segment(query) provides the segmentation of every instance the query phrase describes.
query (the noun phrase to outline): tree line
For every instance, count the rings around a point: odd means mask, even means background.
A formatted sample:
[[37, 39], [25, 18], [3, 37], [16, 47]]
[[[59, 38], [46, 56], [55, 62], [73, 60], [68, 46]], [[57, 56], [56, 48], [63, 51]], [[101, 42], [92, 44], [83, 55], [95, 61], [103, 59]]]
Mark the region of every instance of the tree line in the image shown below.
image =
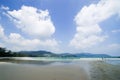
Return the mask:
[[10, 50], [8, 50], [5, 48], [0, 47], [0, 57], [24, 57], [25, 55], [18, 52], [13, 52]]

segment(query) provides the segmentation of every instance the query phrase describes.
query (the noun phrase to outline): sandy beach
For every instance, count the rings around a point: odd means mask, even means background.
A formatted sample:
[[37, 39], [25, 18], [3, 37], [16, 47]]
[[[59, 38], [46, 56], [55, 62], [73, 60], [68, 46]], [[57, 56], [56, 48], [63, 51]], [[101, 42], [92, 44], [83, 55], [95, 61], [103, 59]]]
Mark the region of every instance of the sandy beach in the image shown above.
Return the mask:
[[101, 61], [79, 61], [77, 62], [54, 62], [50, 64], [47, 62], [49, 64], [41, 65], [22, 64], [14, 63], [4, 62], [0, 62], [0, 80], [120, 80], [120, 65], [115, 65], [109, 64], [105, 62]]
[[120, 80], [120, 64], [116, 65], [109, 64], [105, 62], [101, 61], [93, 61], [92, 63], [91, 61], [91, 66], [92, 64], [90, 71], [91, 75], [90, 73], [91, 79], [92, 80]]
[[77, 65], [70, 64], [66, 65], [67, 64], [60, 64], [62, 63], [55, 65], [49, 65], [39, 66], [23, 65], [19, 64], [7, 63], [0, 63], [0, 80], [89, 80], [89, 77], [87, 73], [81, 65], [81, 67]]

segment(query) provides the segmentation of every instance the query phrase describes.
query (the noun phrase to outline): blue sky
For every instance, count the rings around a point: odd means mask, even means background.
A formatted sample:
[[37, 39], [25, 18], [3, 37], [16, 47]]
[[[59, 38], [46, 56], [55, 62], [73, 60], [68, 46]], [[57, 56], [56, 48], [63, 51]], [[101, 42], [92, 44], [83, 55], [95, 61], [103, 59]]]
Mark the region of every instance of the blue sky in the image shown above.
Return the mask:
[[5, 47], [14, 51], [29, 50], [46, 50], [56, 52], [58, 53], [63, 52], [77, 53], [84, 52], [94, 53], [98, 54], [101, 53], [113, 55], [120, 55], [120, 36], [119, 38], [120, 30], [120, 5], [119, 7], [120, 1], [118, 0], [10, 0], [4, 1], [6, 0], [0, 0], [0, 46]]

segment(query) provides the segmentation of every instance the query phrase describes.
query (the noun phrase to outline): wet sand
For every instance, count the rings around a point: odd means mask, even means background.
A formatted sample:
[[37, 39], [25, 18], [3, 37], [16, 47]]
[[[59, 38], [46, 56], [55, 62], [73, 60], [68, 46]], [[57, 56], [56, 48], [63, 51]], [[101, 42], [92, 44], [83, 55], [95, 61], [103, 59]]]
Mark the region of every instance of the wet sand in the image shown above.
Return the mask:
[[0, 80], [89, 80], [89, 77], [87, 72], [86, 71], [83, 66], [78, 65], [74, 64], [70, 64], [66, 63], [68, 64], [63, 63], [57, 64], [56, 63], [52, 65], [37, 66], [33, 65], [25, 65], [21, 64], [5, 63], [0, 63]]
[[[114, 65], [107, 63], [104, 61], [83, 61], [67, 62], [42, 62], [42, 63], [43, 64], [39, 65], [31, 64], [29, 61], [30, 64], [19, 64], [21, 63], [20, 61], [18, 65], [18, 60], [17, 63], [4, 62], [0, 62], [0, 80], [120, 80], [120, 65]], [[37, 61], [37, 64], [39, 64], [41, 63], [41, 62], [39, 63]], [[34, 63], [33, 61], [32, 63]]]
[[92, 80], [120, 80], [120, 64], [116, 65], [114, 65], [101, 61], [93, 61], [92, 63], [91, 61], [91, 66], [92, 64], [90, 71], [91, 75], [90, 73], [91, 79]]

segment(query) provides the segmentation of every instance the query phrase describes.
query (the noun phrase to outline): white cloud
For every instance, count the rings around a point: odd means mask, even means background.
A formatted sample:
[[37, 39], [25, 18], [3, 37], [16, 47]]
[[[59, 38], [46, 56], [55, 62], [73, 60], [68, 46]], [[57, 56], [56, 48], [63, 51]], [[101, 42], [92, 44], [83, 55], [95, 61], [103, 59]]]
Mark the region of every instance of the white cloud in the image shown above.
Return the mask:
[[108, 43], [110, 44], [105, 44], [97, 46], [98, 47], [94, 46], [94, 47], [84, 51], [86, 51], [86, 52], [98, 54], [102, 54], [115, 55], [113, 56], [117, 55], [115, 56], [119, 55], [120, 57], [120, 43]]
[[112, 51], [112, 49], [116, 49], [120, 50], [120, 44], [114, 43], [109, 45], [108, 44], [108, 49], [109, 47]]
[[42, 11], [44, 10], [40, 10], [34, 7], [26, 6], [22, 6], [21, 9], [18, 10], [8, 11], [8, 15], [12, 17], [11, 18], [14, 22], [17, 27], [17, 28], [21, 29], [24, 33], [26, 33], [31, 36], [38, 38], [42, 38], [51, 37], [51, 35], [53, 35], [55, 31], [55, 28], [53, 22], [52, 23], [51, 18], [49, 14], [48, 10]]
[[102, 0], [100, 1], [96, 4], [92, 4], [88, 6], [84, 6], [78, 13], [75, 17], [74, 21], [75, 21], [77, 28], [76, 26], [76, 31], [77, 31], [74, 37], [70, 42], [70, 46], [72, 46], [78, 49], [83, 49], [91, 47], [94, 45], [96, 45], [101, 42], [103, 42], [106, 38], [106, 36], [104, 35], [102, 35], [102, 30], [99, 24], [101, 22], [102, 22], [107, 19], [113, 15], [118, 14], [119, 16], [120, 12], [120, 0]]
[[4, 30], [0, 24], [0, 47], [4, 45], [1, 43], [1, 39], [2, 41], [4, 37]]
[[1, 9], [5, 10], [9, 10], [9, 7], [3, 6], [2, 4]]
[[0, 32], [3, 34], [0, 34], [0, 41], [4, 42], [2, 43], [0, 43], [0, 47], [1, 46], [5, 45], [3, 46], [6, 47], [11, 50], [17, 51], [24, 50], [40, 50], [44, 49], [45, 50], [56, 51], [60, 50], [58, 48], [58, 42], [54, 39], [48, 39], [44, 40], [36, 39], [27, 39], [20, 35], [21, 34], [15, 33], [10, 33], [10, 35], [8, 36], [4, 35], [4, 30], [1, 26], [0, 28]]
[[113, 43], [111, 44], [110, 44], [106, 46], [105, 45], [103, 49], [107, 54], [116, 55], [120, 56], [120, 44], [118, 43]]
[[5, 37], [4, 33], [4, 29], [0, 24], [0, 40], [4, 39]]
[[4, 30], [0, 24], [0, 37], [4, 36]]
[[[5, 43], [9, 49], [11, 49], [15, 51], [26, 50], [36, 50], [45, 49], [54, 51], [57, 49], [58, 45], [59, 44], [55, 41], [57, 40], [52, 39], [48, 39], [43, 41], [39, 39], [26, 39], [19, 34], [17, 33], [11, 33], [5, 41]], [[53, 50], [54, 48], [55, 50]]]
[[117, 30], [112, 30], [112, 33], [119, 33], [120, 31], [120, 29], [115, 29]]
[[22, 31], [23, 32], [30, 36], [32, 39], [27, 38], [19, 33], [12, 33], [10, 32], [8, 36], [6, 35], [5, 34], [4, 29], [0, 24], [0, 46], [5, 47], [8, 49], [16, 51], [27, 50], [44, 50], [55, 51], [55, 52], [59, 51], [59, 46], [57, 41], [53, 38], [52, 37], [53, 33], [54, 35], [55, 29], [55, 28], [52, 21], [51, 20], [48, 10], [42, 11], [44, 10], [38, 10], [37, 8], [26, 6], [22, 6], [22, 8], [18, 10], [8, 11], [10, 10], [6, 9], [5, 14], [7, 16], [11, 19], [14, 24], [15, 22], [16, 27]]
[[96, 47], [98, 48], [94, 48], [96, 49], [91, 51], [96, 51], [96, 53], [103, 53], [113, 55], [119, 55], [120, 57], [120, 44], [118, 43], [113, 43], [105, 45], [98, 47], [100, 48]]

